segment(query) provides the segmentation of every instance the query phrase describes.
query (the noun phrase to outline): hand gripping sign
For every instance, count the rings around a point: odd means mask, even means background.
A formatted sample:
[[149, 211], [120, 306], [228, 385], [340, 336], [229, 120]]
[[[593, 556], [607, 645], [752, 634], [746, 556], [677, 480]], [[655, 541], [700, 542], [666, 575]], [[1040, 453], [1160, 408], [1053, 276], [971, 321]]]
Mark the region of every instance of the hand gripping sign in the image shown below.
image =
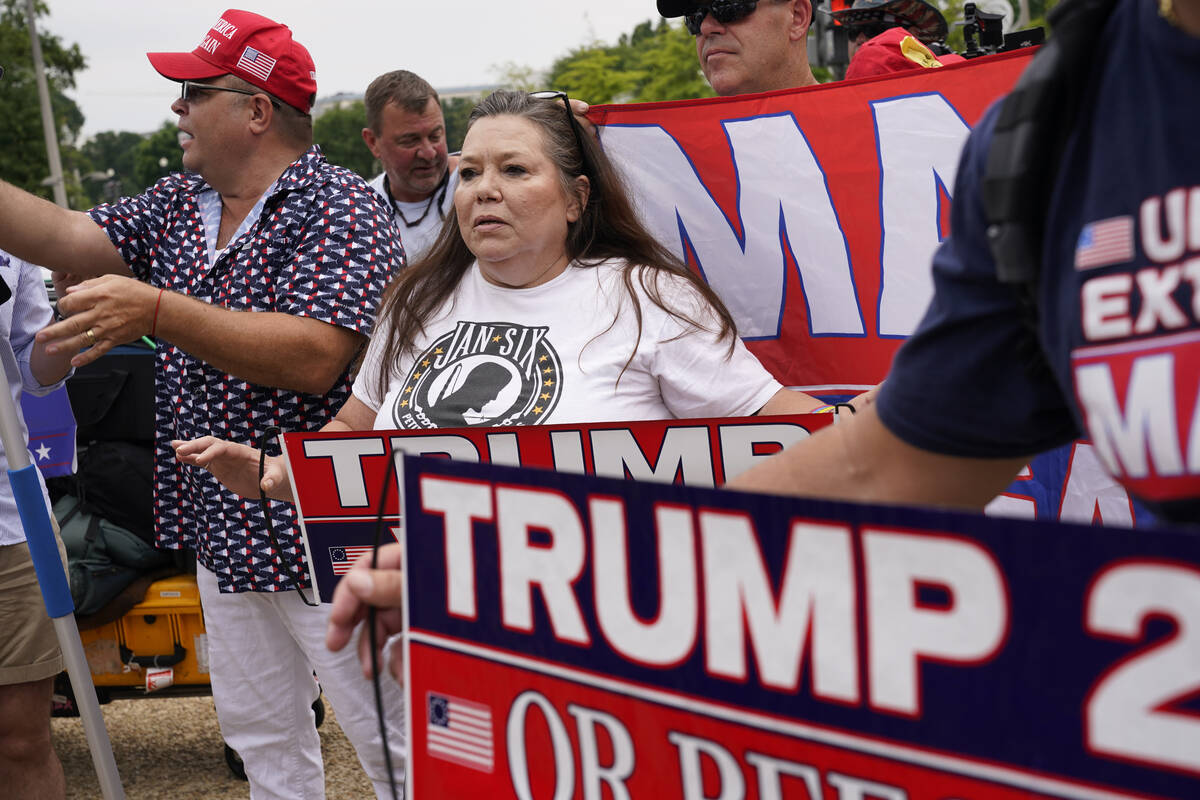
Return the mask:
[[912, 509], [858, 506], [406, 456], [403, 474], [407, 592], [406, 689], [409, 694], [409, 788], [411, 798], [623, 798], [863, 800], [1004, 800], [1020, 798], [1191, 798], [1200, 790], [1200, 536], [1164, 530], [1120, 531]]

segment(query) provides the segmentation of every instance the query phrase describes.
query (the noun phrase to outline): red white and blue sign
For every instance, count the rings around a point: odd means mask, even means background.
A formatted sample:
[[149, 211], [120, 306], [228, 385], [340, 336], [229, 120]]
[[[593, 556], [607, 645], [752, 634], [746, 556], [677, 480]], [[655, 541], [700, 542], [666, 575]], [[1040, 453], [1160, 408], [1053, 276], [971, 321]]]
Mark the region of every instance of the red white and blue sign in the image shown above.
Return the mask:
[[[1200, 798], [1200, 536], [1166, 530], [1118, 530], [892, 507], [859, 506], [407, 456], [403, 468], [407, 592], [406, 687], [408, 700], [410, 798], [802, 798], [806, 800], [985, 800], [1017, 798]], [[485, 720], [470, 743], [482, 753], [471, 766], [449, 763], [433, 737], [443, 713], [428, 697], [457, 698]]]
[[399, 493], [394, 472], [389, 474], [389, 454], [424, 454], [475, 462], [481, 461], [653, 481], [713, 487], [836, 420], [833, 413], [765, 417], [671, 420], [597, 424], [324, 433], [286, 433], [283, 438], [313, 585], [319, 598], [327, 603], [338, 580], [375, 541], [391, 542], [398, 537]]

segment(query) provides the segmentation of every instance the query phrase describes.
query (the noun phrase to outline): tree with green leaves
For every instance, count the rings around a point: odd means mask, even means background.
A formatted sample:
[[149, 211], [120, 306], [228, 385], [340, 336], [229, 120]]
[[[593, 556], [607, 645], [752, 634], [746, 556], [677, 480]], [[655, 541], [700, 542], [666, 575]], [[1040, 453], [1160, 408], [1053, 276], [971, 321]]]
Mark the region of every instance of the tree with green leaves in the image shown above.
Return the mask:
[[[0, 63], [5, 69], [0, 88], [0, 177], [17, 186], [49, 199], [53, 195], [49, 187], [42, 185], [49, 172], [28, 24], [25, 14], [25, 3], [20, 0], [0, 0]], [[53, 117], [57, 129], [65, 170], [70, 178], [79, 162], [78, 155], [71, 149], [84, 122], [82, 111], [64, 92], [75, 87], [75, 75], [87, 65], [77, 44], [66, 45], [60, 38], [41, 31], [40, 36]], [[78, 184], [68, 178], [68, 195], [73, 204], [83, 201]], [[46, 4], [40, 2], [35, 4], [36, 13], [42, 18], [47, 12]]]
[[313, 123], [314, 141], [319, 144], [326, 158], [332, 163], [348, 168], [369, 181], [378, 171], [380, 167], [363, 141], [362, 132], [366, 119], [365, 106], [361, 100], [345, 106], [340, 106], [326, 110]]
[[441, 99], [441, 103], [446, 130], [446, 141], [449, 152], [455, 152], [461, 150], [463, 140], [465, 136], [469, 115], [481, 98], [477, 97], [456, 97]]
[[660, 101], [713, 96], [713, 91], [701, 73], [696, 55], [694, 40], [682, 25], [661, 19], [656, 26], [649, 21], [637, 25], [631, 34], [621, 36], [615, 46], [597, 42], [576, 48], [554, 62], [547, 76], [546, 85], [592, 103]]
[[139, 193], [165, 175], [183, 170], [182, 159], [182, 151], [179, 141], [179, 132], [175, 123], [165, 120], [157, 131], [142, 139], [133, 152], [133, 161], [132, 165], [134, 193]]
[[87, 170], [81, 170], [82, 186], [89, 206], [114, 197], [133, 195], [145, 187], [136, 180], [134, 166], [136, 149], [146, 137], [129, 131], [104, 131], [95, 135], [80, 147], [80, 152], [87, 166]]

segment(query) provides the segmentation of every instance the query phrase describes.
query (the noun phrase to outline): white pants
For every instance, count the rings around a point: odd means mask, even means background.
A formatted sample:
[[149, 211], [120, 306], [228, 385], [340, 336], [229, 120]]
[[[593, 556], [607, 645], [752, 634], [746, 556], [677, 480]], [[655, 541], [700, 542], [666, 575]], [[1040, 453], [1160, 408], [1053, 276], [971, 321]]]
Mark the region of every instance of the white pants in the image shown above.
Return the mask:
[[[208, 641], [211, 686], [222, 736], [243, 760], [253, 800], [319, 800], [325, 797], [323, 766], [312, 706], [318, 694], [314, 671], [340, 725], [353, 746], [379, 800], [391, 800], [372, 684], [364, 678], [353, 642], [337, 654], [327, 650], [324, 639], [330, 606], [307, 607], [295, 592], [220, 594], [214, 573], [197, 564], [197, 578]], [[403, 692], [386, 670], [380, 684], [398, 796], [402, 789], [405, 761]]]

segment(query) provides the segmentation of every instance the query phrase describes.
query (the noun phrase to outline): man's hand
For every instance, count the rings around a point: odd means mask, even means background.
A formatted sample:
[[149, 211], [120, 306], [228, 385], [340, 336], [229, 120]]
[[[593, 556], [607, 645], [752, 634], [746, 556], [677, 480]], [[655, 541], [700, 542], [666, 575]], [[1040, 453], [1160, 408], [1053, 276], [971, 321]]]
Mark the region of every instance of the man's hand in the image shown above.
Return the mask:
[[[368, 606], [376, 606], [376, 641], [380, 648], [377, 654], [381, 660], [388, 638], [402, 631], [403, 579], [402, 548], [399, 543], [391, 543], [378, 548], [378, 569], [371, 569], [372, 553], [367, 553], [360, 557], [338, 584], [334, 593], [326, 637], [326, 646], [332, 651], [339, 651], [351, 640], [359, 623], [366, 619]], [[359, 635], [358, 652], [364, 675], [368, 679], [372, 678], [370, 638], [363, 630]], [[391, 659], [390, 670], [397, 683], [403, 685], [403, 661], [397, 652]]]
[[46, 352], [52, 355], [66, 350], [79, 351], [71, 360], [72, 366], [79, 367], [94, 361], [116, 346], [130, 342], [151, 331], [155, 306], [160, 290], [131, 277], [104, 275], [69, 286], [68, 281], [55, 279], [56, 292], [61, 282], [64, 292], [58, 299], [59, 312], [68, 319], [46, 327], [36, 335], [36, 341], [46, 346]]
[[59, 271], [52, 271], [51, 277], [56, 299], [65, 297], [68, 293], [69, 288], [82, 282], [84, 278], [75, 274]]

